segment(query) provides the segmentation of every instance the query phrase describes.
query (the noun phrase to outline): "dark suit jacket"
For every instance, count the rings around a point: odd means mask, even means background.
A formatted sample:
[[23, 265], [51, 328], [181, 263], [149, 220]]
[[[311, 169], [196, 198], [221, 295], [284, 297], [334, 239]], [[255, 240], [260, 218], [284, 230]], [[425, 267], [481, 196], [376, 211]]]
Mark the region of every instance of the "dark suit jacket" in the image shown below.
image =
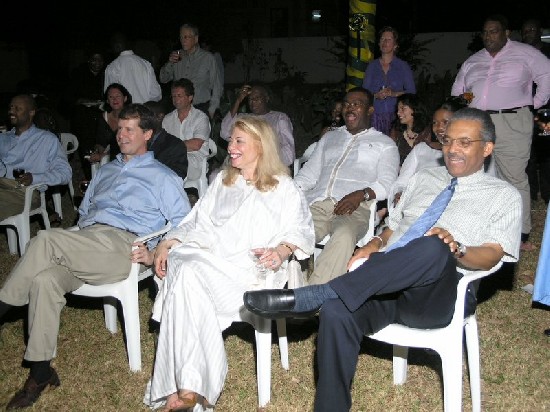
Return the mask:
[[149, 141], [149, 150], [152, 150], [156, 159], [170, 168], [183, 179], [186, 179], [188, 163], [186, 146], [183, 141], [162, 129], [162, 130]]

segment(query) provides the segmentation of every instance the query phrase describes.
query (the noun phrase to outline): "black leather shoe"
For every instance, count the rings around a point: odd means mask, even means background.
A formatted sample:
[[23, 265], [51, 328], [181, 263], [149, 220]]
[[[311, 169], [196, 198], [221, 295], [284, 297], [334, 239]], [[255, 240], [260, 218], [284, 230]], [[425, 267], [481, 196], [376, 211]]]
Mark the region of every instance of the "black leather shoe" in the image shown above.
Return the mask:
[[547, 336], [550, 337], [550, 327], [549, 329], [545, 329], [543, 333]]
[[29, 376], [21, 390], [16, 393], [7, 405], [6, 410], [13, 410], [27, 408], [37, 401], [43, 391], [49, 387], [55, 388], [60, 385], [60, 380], [55, 370], [51, 368], [52, 373], [49, 379], [42, 383], [38, 384], [33, 378]]
[[320, 308], [307, 312], [298, 312], [294, 310], [295, 304], [295, 296], [293, 289], [265, 289], [263, 290], [249, 291], [244, 294], [243, 298], [245, 307], [253, 313], [263, 317], [273, 319], [298, 316], [301, 317], [314, 315]]

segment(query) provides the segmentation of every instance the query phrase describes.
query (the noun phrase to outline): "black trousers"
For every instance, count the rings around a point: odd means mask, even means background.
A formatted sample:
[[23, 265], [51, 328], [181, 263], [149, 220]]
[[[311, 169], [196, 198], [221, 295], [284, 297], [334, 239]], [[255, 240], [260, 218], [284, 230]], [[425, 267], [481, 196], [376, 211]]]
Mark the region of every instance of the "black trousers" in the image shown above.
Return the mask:
[[396, 249], [386, 254], [380, 253], [373, 254], [366, 262], [354, 271], [340, 276], [329, 283], [340, 298], [328, 300], [321, 308], [317, 348], [317, 360], [319, 373], [314, 411], [348, 411], [351, 407], [351, 385], [356, 368], [361, 343], [365, 335], [371, 334], [392, 323], [399, 323], [418, 328], [433, 328], [447, 325], [452, 317], [456, 300], [456, 286], [462, 275], [456, 271], [456, 260], [450, 252], [448, 246], [435, 236], [418, 238], [404, 247]]

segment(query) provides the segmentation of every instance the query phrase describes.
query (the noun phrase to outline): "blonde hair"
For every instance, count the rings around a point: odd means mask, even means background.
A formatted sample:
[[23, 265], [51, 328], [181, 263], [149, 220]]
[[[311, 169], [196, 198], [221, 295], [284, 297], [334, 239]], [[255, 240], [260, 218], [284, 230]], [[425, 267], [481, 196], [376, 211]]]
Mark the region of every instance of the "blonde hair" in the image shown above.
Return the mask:
[[[255, 116], [242, 116], [236, 120], [231, 131], [232, 134], [234, 129], [238, 129], [250, 135], [254, 140], [260, 153], [256, 167], [254, 185], [257, 189], [264, 192], [273, 189], [278, 183], [276, 176], [281, 175], [289, 176], [289, 169], [281, 162], [279, 151], [279, 141], [275, 132], [268, 122]], [[225, 175], [222, 180], [224, 185], [228, 186], [233, 185], [240, 174], [240, 169], [233, 167], [229, 163], [224, 167]]]

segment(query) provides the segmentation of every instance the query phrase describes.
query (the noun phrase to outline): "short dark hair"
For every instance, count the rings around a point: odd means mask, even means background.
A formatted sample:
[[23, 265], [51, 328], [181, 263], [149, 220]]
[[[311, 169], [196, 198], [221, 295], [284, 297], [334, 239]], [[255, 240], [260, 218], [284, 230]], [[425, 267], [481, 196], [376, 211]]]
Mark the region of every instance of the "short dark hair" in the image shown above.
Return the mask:
[[119, 119], [129, 120], [132, 119], [139, 119], [139, 126], [143, 131], [150, 130], [155, 131], [156, 121], [155, 114], [148, 108], [144, 105], [135, 103], [126, 106], [122, 109], [119, 115]]
[[171, 90], [175, 88], [183, 88], [188, 96], [194, 96], [195, 91], [194, 88], [192, 81], [186, 78], [182, 78], [172, 81]]
[[477, 121], [481, 124], [480, 136], [484, 142], [495, 142], [496, 133], [494, 124], [489, 114], [482, 110], [470, 107], [466, 107], [455, 112], [450, 119], [447, 127], [454, 122], [458, 120], [470, 120]]
[[509, 28], [509, 23], [507, 17], [501, 14], [494, 14], [487, 17], [484, 22], [484, 26], [488, 21], [494, 22], [498, 22], [501, 26], [504, 31], [508, 30]]
[[350, 89], [346, 92], [346, 94], [354, 92], [358, 92], [362, 93], [366, 96], [368, 100], [369, 106], [372, 106], [374, 101], [374, 97], [373, 93], [362, 87], [358, 86]]

